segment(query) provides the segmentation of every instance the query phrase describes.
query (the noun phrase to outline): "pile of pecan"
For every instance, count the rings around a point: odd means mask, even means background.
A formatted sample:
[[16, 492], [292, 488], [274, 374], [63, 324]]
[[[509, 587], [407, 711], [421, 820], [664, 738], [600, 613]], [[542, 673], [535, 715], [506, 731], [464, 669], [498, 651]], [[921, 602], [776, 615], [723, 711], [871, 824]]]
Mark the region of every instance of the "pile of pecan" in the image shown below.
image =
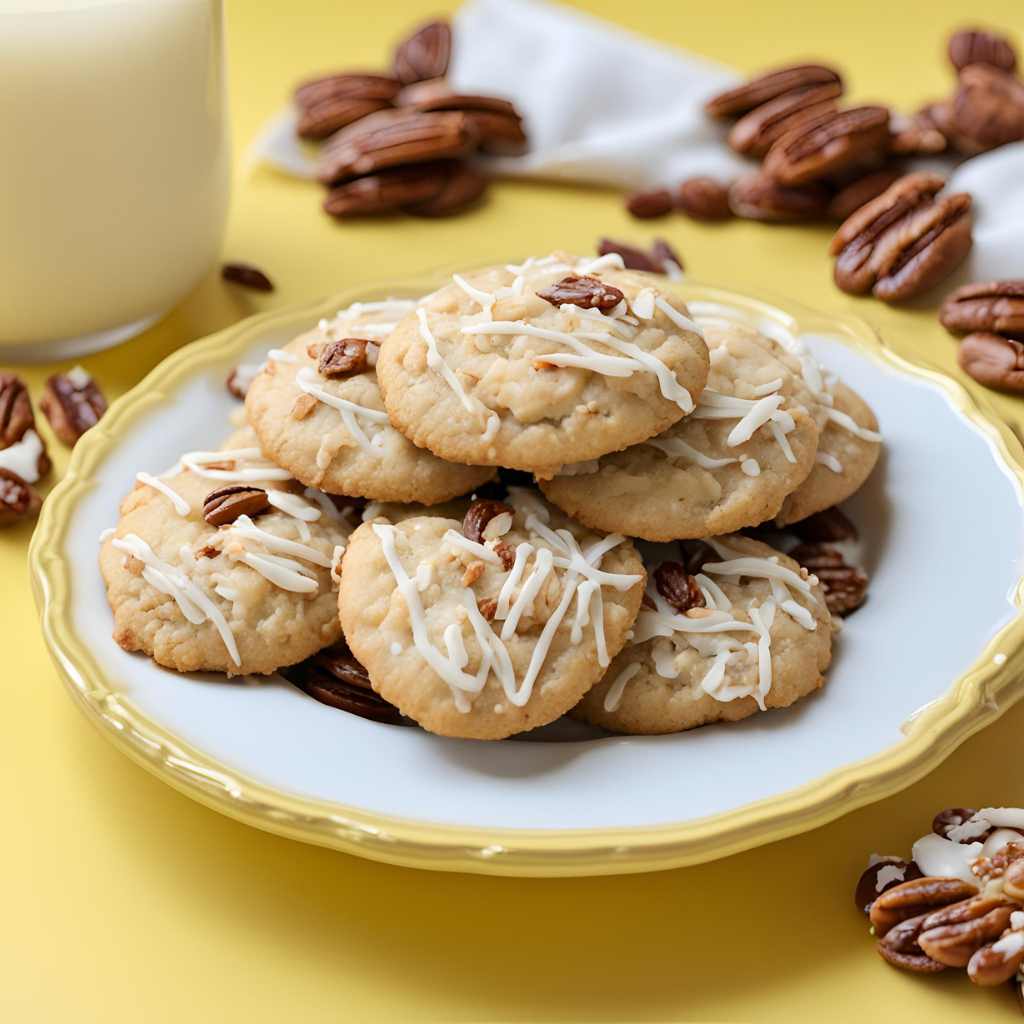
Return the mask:
[[[915, 862], [892, 857], [875, 858], [859, 880], [855, 897], [858, 908], [870, 917], [879, 953], [889, 964], [920, 973], [935, 973], [951, 967], [966, 969], [971, 981], [986, 987], [1012, 981], [1024, 1012], [1021, 972], [1024, 961], [1024, 831], [1020, 842], [1009, 842], [991, 856], [982, 856], [970, 862], [971, 882], [959, 877], [925, 876]], [[996, 830], [970, 828], [977, 814], [970, 808], [952, 808], [938, 814], [931, 825], [935, 834], [958, 843], [982, 842]]]
[[[49, 471], [51, 466], [44, 439], [36, 430], [35, 417], [27, 385], [17, 373], [3, 370], [0, 374], [0, 526], [10, 525], [38, 515], [42, 499], [34, 487]], [[59, 440], [72, 447], [86, 430], [95, 425], [106, 410], [106, 402], [92, 378], [78, 366], [66, 374], [54, 374], [46, 380], [39, 405]]]
[[458, 94], [445, 82], [452, 42], [449, 24], [439, 20], [421, 28], [397, 48], [391, 74], [338, 73], [302, 84], [293, 95], [299, 114], [297, 130], [301, 138], [321, 143], [316, 177], [330, 189], [323, 205], [328, 214], [342, 218], [403, 212], [428, 218], [458, 213], [478, 200], [486, 190], [486, 177], [465, 161], [471, 154], [519, 155], [528, 148], [521, 117], [510, 102], [496, 97]]
[[1019, 392], [1024, 391], [1024, 280], [971, 283], [954, 291], [944, 300], [940, 313], [940, 321], [951, 332], [964, 335], [957, 350], [958, 363], [967, 374], [985, 386], [1001, 390]]

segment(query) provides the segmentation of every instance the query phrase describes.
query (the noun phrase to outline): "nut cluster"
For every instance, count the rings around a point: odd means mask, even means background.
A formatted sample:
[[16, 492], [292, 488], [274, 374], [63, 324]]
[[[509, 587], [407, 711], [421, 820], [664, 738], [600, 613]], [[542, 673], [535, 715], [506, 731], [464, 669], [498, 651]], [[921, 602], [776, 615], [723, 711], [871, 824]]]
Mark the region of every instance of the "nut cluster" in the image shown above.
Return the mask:
[[451, 50], [451, 33], [447, 22], [438, 21], [422, 27], [397, 48], [392, 74], [340, 73], [308, 82], [298, 88], [293, 97], [299, 113], [297, 131], [302, 138], [321, 143], [316, 177], [330, 188], [323, 207], [331, 215], [342, 218], [403, 212], [428, 217], [443, 216], [459, 212], [483, 196], [486, 178], [464, 160], [475, 152], [499, 155], [520, 155], [528, 147], [521, 118], [511, 103], [501, 98], [456, 94], [444, 80]]
[[[880, 858], [865, 871], [858, 884], [856, 899], [859, 908], [870, 917], [880, 956], [895, 966], [921, 973], [934, 973], [949, 968], [965, 968], [972, 982], [987, 987], [1013, 980], [1024, 965], [1024, 837], [1021, 842], [1011, 842], [991, 857], [980, 857], [969, 865], [977, 883], [958, 878], [923, 876], [917, 864], [893, 858]], [[935, 833], [956, 842], [954, 830], [976, 815], [970, 808], [952, 808], [937, 815], [932, 826]], [[959, 842], [983, 841], [993, 830], [989, 829]]]
[[969, 284], [956, 290], [946, 297], [940, 311], [940, 322], [951, 332], [964, 335], [957, 350], [958, 363], [967, 374], [987, 387], [1014, 392], [1024, 391], [1024, 281], [997, 281]]

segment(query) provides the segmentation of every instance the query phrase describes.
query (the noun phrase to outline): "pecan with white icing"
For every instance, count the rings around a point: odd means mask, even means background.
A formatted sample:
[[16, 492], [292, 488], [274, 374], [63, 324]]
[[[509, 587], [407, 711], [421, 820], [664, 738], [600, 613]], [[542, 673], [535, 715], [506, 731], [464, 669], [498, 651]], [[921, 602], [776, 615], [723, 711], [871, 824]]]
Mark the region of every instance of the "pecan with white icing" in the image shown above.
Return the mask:
[[33, 487], [12, 471], [0, 467], [0, 527], [9, 525], [38, 514], [41, 504], [41, 498]]
[[582, 308], [595, 308], [603, 312], [615, 308], [624, 298], [623, 292], [619, 289], [595, 278], [570, 276], [537, 293], [538, 297], [557, 307], [567, 303]]
[[26, 432], [34, 426], [34, 417], [27, 387], [21, 377], [16, 373], [3, 370], [0, 374], [0, 449], [4, 449], [20, 441]]
[[96, 425], [107, 409], [107, 402], [91, 376], [77, 367], [68, 374], [54, 374], [46, 380], [40, 405], [58, 438], [67, 445], [73, 446], [85, 431]]
[[514, 516], [515, 510], [512, 506], [498, 500], [484, 498], [473, 501], [464, 519], [463, 526], [463, 533], [466, 538], [477, 543], [483, 543], [485, 539], [484, 532], [488, 524], [496, 517], [503, 514], [510, 514]]

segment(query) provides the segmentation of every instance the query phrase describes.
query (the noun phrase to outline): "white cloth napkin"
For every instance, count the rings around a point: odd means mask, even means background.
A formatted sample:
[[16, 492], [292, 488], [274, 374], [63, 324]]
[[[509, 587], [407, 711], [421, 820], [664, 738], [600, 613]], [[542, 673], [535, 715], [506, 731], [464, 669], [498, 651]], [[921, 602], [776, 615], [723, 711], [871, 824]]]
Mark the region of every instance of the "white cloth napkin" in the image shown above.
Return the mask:
[[[691, 176], [706, 175], [727, 182], [756, 166], [736, 154], [725, 143], [726, 127], [702, 114], [705, 100], [742, 80], [738, 72], [699, 55], [657, 42], [596, 18], [545, 0], [467, 0], [453, 17], [453, 52], [448, 77], [458, 92], [510, 98], [525, 119], [531, 151], [522, 158], [490, 158], [486, 164], [497, 174], [576, 181], [625, 189], [671, 186]], [[952, 176], [948, 188], [973, 195], [975, 224], [973, 250], [957, 281], [1024, 277], [1024, 142], [967, 160], [956, 167], [952, 160], [929, 160], [928, 167]], [[267, 123], [249, 154], [293, 175], [313, 177], [313, 165], [295, 136], [295, 114], [288, 110]]]

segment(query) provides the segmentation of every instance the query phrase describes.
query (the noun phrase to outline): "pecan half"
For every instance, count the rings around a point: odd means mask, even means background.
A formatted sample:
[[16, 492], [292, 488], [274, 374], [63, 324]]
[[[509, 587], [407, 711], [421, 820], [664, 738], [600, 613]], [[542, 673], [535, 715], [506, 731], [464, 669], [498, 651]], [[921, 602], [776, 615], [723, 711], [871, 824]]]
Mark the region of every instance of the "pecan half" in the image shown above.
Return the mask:
[[886, 108], [866, 106], [842, 111], [825, 113], [788, 131], [773, 144], [764, 159], [763, 171], [783, 185], [802, 185], [840, 171], [865, 158], [883, 154], [890, 144], [889, 113]]
[[909, 919], [916, 919], [923, 922], [924, 918], [935, 909], [962, 901], [978, 894], [978, 887], [960, 879], [928, 876], [919, 879], [906, 881], [882, 894], [875, 900], [871, 910], [870, 918], [877, 934], [883, 937], [898, 924]]
[[623, 258], [624, 266], [628, 269], [652, 273], [662, 272], [662, 267], [656, 259], [646, 251], [603, 237], [598, 243], [597, 250], [599, 256], [615, 253]]
[[365, 371], [368, 366], [367, 348], [368, 342], [362, 339], [347, 338], [327, 342], [319, 358], [318, 368], [320, 373], [329, 377], [349, 376]]
[[321, 182], [331, 184], [391, 167], [437, 159], [464, 157], [475, 149], [479, 140], [479, 132], [470, 118], [463, 111], [445, 111], [423, 112], [411, 107], [391, 110], [381, 110], [339, 130], [326, 142], [319, 156], [316, 175]]
[[903, 176], [903, 172], [893, 169], [870, 173], [858, 178], [838, 191], [830, 200], [825, 212], [830, 219], [844, 221], [857, 210], [884, 192], [896, 181]]
[[297, 89], [294, 96], [299, 112], [297, 131], [302, 138], [323, 139], [342, 127], [378, 110], [388, 107], [401, 87], [401, 83], [390, 77], [366, 74], [343, 74], [330, 76], [307, 83]]
[[666, 240], [659, 238], [654, 238], [651, 251], [654, 259], [661, 269], [662, 273], [668, 274], [671, 270], [670, 263], [674, 265], [681, 272], [683, 268], [683, 259]]
[[466, 538], [478, 543], [484, 543], [484, 531], [490, 521], [503, 513], [514, 515], [515, 509], [511, 506], [495, 499], [483, 498], [474, 500], [471, 504], [465, 516], [463, 523], [463, 533]]
[[411, 103], [421, 111], [455, 110], [464, 112], [476, 127], [479, 135], [479, 149], [485, 153], [510, 156], [521, 155], [529, 147], [521, 117], [511, 102], [494, 97], [435, 91]]
[[970, 64], [961, 70], [959, 84], [949, 108], [938, 108], [949, 117], [938, 124], [956, 148], [967, 155], [975, 155], [1009, 143], [1024, 139], [1024, 84], [1012, 74], [988, 64]]
[[[914, 861], [907, 862], [895, 856], [882, 859], [865, 869], [858, 881], [855, 893], [855, 902], [858, 909], [867, 917], [870, 913], [871, 907], [876, 899], [883, 893], [902, 883], [923, 877], [919, 867]], [[887, 881], [881, 882], [880, 877], [883, 872], [888, 872], [891, 876]]]
[[1024, 280], [1009, 280], [974, 283], [963, 286], [950, 293], [943, 301], [939, 316], [941, 324], [953, 332], [989, 331], [1024, 338]]
[[0, 450], [9, 447], [22, 439], [26, 431], [34, 427], [34, 416], [27, 387], [21, 377], [16, 373], [8, 371], [0, 371]]
[[58, 438], [67, 445], [73, 446], [86, 431], [97, 424], [107, 408], [107, 403], [92, 377], [78, 367], [67, 375], [55, 373], [45, 381], [39, 404]]
[[1024, 391], [1024, 342], [991, 332], [974, 332], [963, 338], [957, 349], [957, 361], [962, 370], [972, 378], [987, 387], [999, 390], [1018, 392]]
[[925, 916], [918, 940], [919, 947], [931, 958], [950, 967], [966, 967], [975, 952], [985, 945], [997, 939], [1009, 925], [1011, 915], [1018, 905], [995, 897], [977, 897]]
[[273, 285], [270, 279], [256, 267], [240, 262], [227, 262], [222, 265], [221, 273], [222, 279], [260, 291], [273, 291]]
[[203, 519], [212, 526], [218, 527], [230, 524], [243, 515], [254, 517], [268, 511], [270, 507], [267, 492], [261, 488], [238, 484], [232, 484], [212, 491], [205, 497], [203, 507]]
[[300, 663], [278, 670], [283, 677], [321, 703], [373, 721], [391, 725], [413, 725], [396, 708], [373, 690], [366, 669], [354, 656], [345, 641], [343, 640]]
[[946, 149], [948, 143], [945, 135], [939, 131], [930, 115], [925, 112], [920, 112], [912, 118], [897, 114], [891, 114], [889, 126], [890, 131], [889, 152], [899, 156], [919, 156], [936, 154]]
[[857, 540], [859, 535], [856, 527], [838, 506], [833, 506], [792, 524], [788, 527], [805, 543], [839, 542], [849, 540]]
[[675, 196], [675, 206], [695, 220], [708, 221], [726, 220], [733, 215], [728, 203], [728, 191], [727, 187], [707, 177], [696, 177], [682, 182], [677, 188]]
[[934, 960], [922, 951], [918, 940], [926, 914], [902, 920], [894, 925], [882, 936], [877, 945], [878, 952], [884, 959], [895, 966], [919, 973], [934, 973], [945, 969], [945, 965]]
[[671, 212], [673, 208], [673, 202], [670, 194], [667, 190], [640, 191], [629, 195], [625, 199], [625, 208], [632, 216], [643, 219], [649, 219], [663, 216]]
[[667, 560], [659, 563], [652, 574], [659, 594], [679, 614], [694, 608], [703, 608], [707, 604], [698, 584], [681, 563]]
[[810, 572], [816, 575], [822, 587], [829, 612], [834, 615], [847, 615], [863, 605], [867, 597], [868, 576], [862, 569], [848, 566], [840, 552], [815, 544], [802, 544], [788, 552], [789, 556]]
[[563, 304], [569, 304], [584, 308], [594, 308], [604, 311], [614, 308], [624, 299], [624, 293], [617, 288], [595, 278], [570, 276], [536, 294], [557, 308]]
[[[933, 819], [931, 827], [934, 833], [948, 839], [950, 831], [961, 826], [977, 813], [973, 808], [948, 808], [938, 813]], [[969, 843], [984, 838], [987, 833], [983, 833], [960, 841]]]
[[1007, 865], [1003, 874], [1003, 891], [1013, 899], [1024, 902], [1024, 857], [1019, 857]]
[[486, 190], [487, 180], [483, 174], [463, 163], [456, 161], [445, 162], [444, 180], [438, 193], [431, 198], [403, 206], [405, 212], [416, 216], [433, 218], [446, 216], [460, 212], [479, 200]]
[[497, 599], [493, 597], [488, 598], [479, 598], [477, 603], [479, 611], [485, 620], [489, 622], [493, 621], [497, 605]]
[[727, 142], [735, 151], [755, 157], [764, 157], [776, 142], [791, 131], [797, 130], [803, 125], [834, 113], [836, 109], [836, 99], [841, 91], [839, 83], [827, 83], [792, 90], [756, 108], [737, 121], [728, 134]]
[[736, 216], [748, 219], [767, 221], [807, 221], [823, 218], [831, 196], [827, 189], [818, 183], [810, 183], [799, 186], [783, 186], [761, 171], [743, 176], [733, 183], [728, 190], [728, 199], [730, 208]]
[[740, 86], [717, 95], [705, 104], [705, 112], [711, 116], [720, 117], [741, 115], [791, 90], [821, 84], [835, 83], [841, 85], [840, 75], [830, 68], [818, 65], [801, 65], [779, 69], [761, 75]]
[[970, 197], [963, 193], [936, 198], [946, 181], [939, 176], [923, 172], [903, 176], [878, 197], [856, 211], [837, 231], [830, 248], [836, 259], [834, 278], [839, 288], [852, 294], [862, 294], [871, 291], [876, 297], [891, 301], [915, 296], [944, 280], [962, 262], [971, 245]]
[[401, 89], [401, 83], [392, 77], [371, 73], [359, 73], [343, 73], [326, 76], [308, 81], [296, 88], [293, 98], [297, 106], [304, 110], [337, 96], [358, 96], [369, 98], [392, 100]]
[[451, 43], [451, 29], [446, 21], [437, 21], [425, 25], [398, 46], [394, 60], [394, 68], [396, 76], [402, 83], [406, 84], [443, 77], [447, 70], [450, 57]]
[[1013, 46], [1005, 37], [980, 30], [964, 30], [956, 32], [951, 38], [948, 47], [949, 58], [958, 72], [966, 66], [981, 63], [988, 64], [1008, 72], [1013, 72], [1017, 64], [1017, 58]]
[[32, 486], [11, 470], [0, 468], [0, 526], [6, 526], [27, 518], [37, 515], [41, 507], [41, 498]]
[[[1010, 980], [1024, 968], [1024, 932], [1007, 929], [996, 942], [983, 946], [973, 954], [967, 966], [968, 975], [974, 983], [983, 986], [991, 986], [998, 985]], [[1015, 986], [1021, 1010], [1024, 1014], [1024, 999], [1021, 999], [1021, 985], [1019, 981]]]

